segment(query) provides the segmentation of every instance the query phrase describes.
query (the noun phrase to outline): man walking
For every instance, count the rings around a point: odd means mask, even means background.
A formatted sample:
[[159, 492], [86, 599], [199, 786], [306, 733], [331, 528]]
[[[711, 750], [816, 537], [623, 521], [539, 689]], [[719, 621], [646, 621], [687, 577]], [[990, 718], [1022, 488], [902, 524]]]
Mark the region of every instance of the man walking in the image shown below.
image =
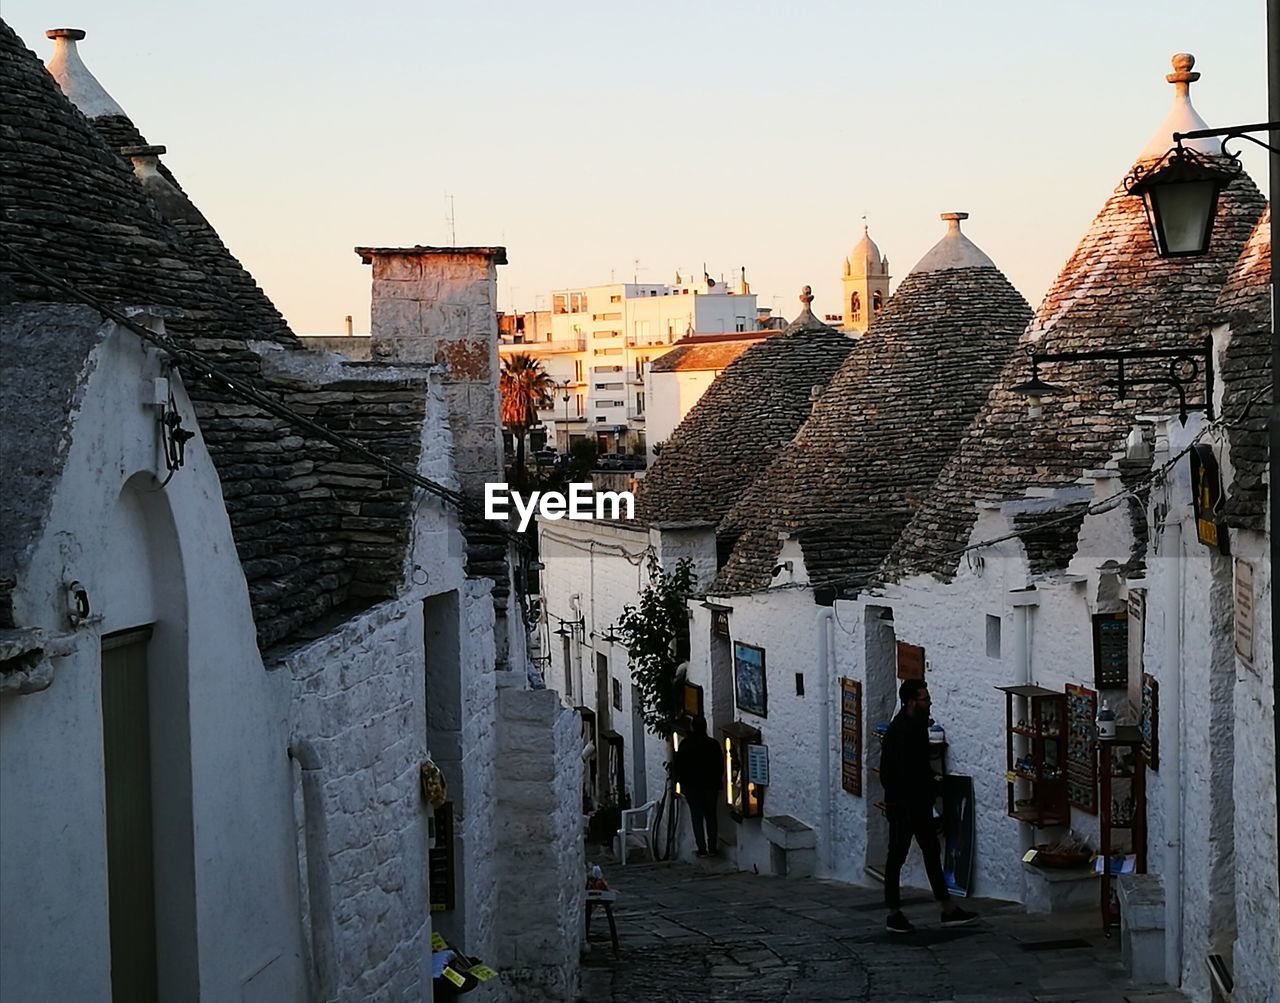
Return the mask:
[[930, 762], [929, 731], [931, 699], [924, 680], [905, 680], [898, 691], [902, 707], [885, 734], [882, 745], [880, 776], [885, 793], [886, 812], [889, 824], [889, 845], [885, 873], [885, 900], [889, 913], [885, 929], [894, 934], [909, 934], [914, 928], [900, 910], [900, 873], [913, 837], [921, 851], [931, 888], [942, 909], [942, 926], [947, 927], [967, 926], [977, 922], [978, 916], [959, 907], [951, 900], [944, 877], [933, 812], [938, 785]]
[[707, 735], [707, 721], [700, 715], [693, 718], [691, 734], [682, 740], [674, 756], [673, 773], [689, 806], [698, 857], [718, 856], [718, 843], [717, 820], [718, 798], [724, 771], [724, 763], [719, 744]]

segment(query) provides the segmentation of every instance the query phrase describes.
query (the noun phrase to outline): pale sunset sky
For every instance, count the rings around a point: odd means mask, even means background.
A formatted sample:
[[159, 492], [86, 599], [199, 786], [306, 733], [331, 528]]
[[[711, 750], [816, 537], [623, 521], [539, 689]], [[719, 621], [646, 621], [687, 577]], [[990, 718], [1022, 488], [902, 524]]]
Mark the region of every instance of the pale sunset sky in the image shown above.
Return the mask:
[[[150, 141], [169, 147], [164, 162], [299, 333], [339, 333], [346, 314], [368, 332], [370, 276], [354, 245], [450, 244], [446, 193], [453, 194], [458, 244], [506, 244], [511, 264], [499, 270], [499, 308], [545, 308], [551, 289], [630, 280], [671, 282], [677, 269], [731, 277], [742, 264], [761, 305], [794, 317], [799, 287], [812, 284], [818, 313], [839, 311], [841, 261], [860, 235], [864, 213], [897, 282], [943, 233], [939, 211], [968, 211], [965, 230], [1035, 306], [1090, 221], [1172, 104], [1169, 56], [1189, 50], [1204, 77], [1192, 87], [1193, 103], [1210, 126], [1266, 119], [1265, 0], [1047, 3], [1023, 0], [716, 2], [336, 2], [269, 0], [192, 4], [138, 0], [7, 0], [2, 16], [43, 59], [53, 50], [45, 28], [82, 27], [82, 59]], [[1241, 143], [1252, 178], [1265, 190], [1265, 153]]]

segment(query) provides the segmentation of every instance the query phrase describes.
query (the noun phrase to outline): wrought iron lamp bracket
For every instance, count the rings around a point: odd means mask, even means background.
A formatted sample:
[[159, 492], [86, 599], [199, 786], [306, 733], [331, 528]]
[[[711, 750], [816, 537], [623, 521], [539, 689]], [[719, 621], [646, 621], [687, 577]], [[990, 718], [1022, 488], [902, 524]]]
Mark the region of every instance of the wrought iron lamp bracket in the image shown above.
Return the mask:
[[[1198, 348], [1113, 349], [1075, 352], [1029, 353], [1034, 380], [1038, 377], [1039, 368], [1042, 364], [1056, 362], [1107, 361], [1115, 363], [1115, 387], [1119, 398], [1123, 400], [1131, 388], [1146, 386], [1167, 386], [1178, 394], [1180, 420], [1185, 425], [1188, 409], [1188, 389], [1202, 383], [1204, 411], [1211, 420], [1214, 416], [1213, 403], [1213, 351], [1211, 338], [1206, 337]], [[1126, 366], [1135, 361], [1143, 362], [1164, 361], [1168, 364], [1167, 372], [1161, 375], [1142, 375], [1134, 377]]]
[[1194, 130], [1186, 133], [1173, 133], [1172, 137], [1177, 148], [1181, 149], [1183, 140], [1192, 139], [1221, 137], [1220, 150], [1222, 155], [1238, 161], [1239, 154], [1228, 151], [1227, 142], [1236, 139], [1243, 139], [1262, 147], [1274, 155], [1280, 155], [1279, 149], [1251, 135], [1255, 132], [1273, 132], [1280, 131], [1280, 122], [1267, 122], [1213, 129]]

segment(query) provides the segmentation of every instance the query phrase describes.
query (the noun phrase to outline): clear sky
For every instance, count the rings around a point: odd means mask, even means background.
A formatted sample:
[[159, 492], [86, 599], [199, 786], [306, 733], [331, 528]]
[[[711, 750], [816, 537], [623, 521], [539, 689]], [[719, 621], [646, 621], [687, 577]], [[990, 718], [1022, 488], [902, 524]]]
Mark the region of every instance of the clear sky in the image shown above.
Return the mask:
[[[446, 192], [454, 196], [457, 242], [507, 245], [511, 264], [500, 270], [500, 308], [545, 306], [549, 289], [631, 278], [669, 282], [677, 269], [730, 274], [743, 264], [761, 303], [793, 317], [800, 285], [812, 284], [818, 312], [838, 312], [840, 263], [860, 234], [864, 212], [897, 281], [942, 234], [939, 211], [969, 211], [965, 229], [1035, 306], [1092, 217], [1166, 113], [1174, 90], [1164, 80], [1172, 52], [1191, 51], [1204, 78], [1191, 89], [1196, 108], [1212, 126], [1266, 120], [1265, 1], [1245, 0], [882, 2], [864, 0], [495, 2], [229, 0], [207, 5], [154, 0], [5, 0], [4, 17], [43, 59], [52, 51], [44, 28], [83, 27], [83, 60], [151, 142], [168, 146], [166, 164], [299, 333], [339, 332], [346, 313], [368, 331], [369, 271], [351, 251], [355, 245], [448, 244]], [[1245, 166], [1265, 190], [1265, 154], [1248, 149]]]

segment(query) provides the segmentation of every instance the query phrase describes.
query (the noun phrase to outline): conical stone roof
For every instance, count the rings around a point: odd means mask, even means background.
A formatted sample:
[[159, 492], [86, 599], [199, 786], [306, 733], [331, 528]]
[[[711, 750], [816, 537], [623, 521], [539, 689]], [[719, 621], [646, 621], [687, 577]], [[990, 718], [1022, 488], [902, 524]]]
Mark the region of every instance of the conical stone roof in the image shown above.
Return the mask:
[[711, 591], [724, 593], [768, 587], [784, 535], [799, 539], [811, 585], [840, 584], [874, 571], [903, 528], [971, 421], [1032, 315], [1031, 308], [990, 260], [959, 231], [960, 214], [947, 213], [948, 233], [904, 280], [823, 393], [799, 433], [733, 509], [722, 525], [739, 540]]
[[808, 307], [813, 297], [807, 285], [801, 297], [804, 309], [788, 328], [750, 347], [723, 371], [668, 439], [652, 469], [640, 484], [637, 496], [637, 516], [649, 523], [691, 523], [718, 524], [742, 493], [792, 438], [811, 411], [813, 389], [825, 387], [853, 348], [854, 340], [816, 319]]
[[[1085, 470], [1099, 468], [1121, 451], [1137, 414], [1176, 411], [1177, 400], [1164, 388], [1139, 388], [1120, 401], [1105, 382], [1114, 379], [1113, 364], [1102, 362], [1064, 362], [1041, 366], [1040, 377], [1068, 392], [1044, 398], [1042, 415], [1029, 417], [1026, 398], [1011, 389], [1031, 375], [1021, 352], [1006, 365], [990, 396], [888, 558], [884, 573], [892, 578], [911, 568], [951, 576], [958, 561], [953, 551], [966, 545], [976, 518], [976, 501], [1021, 498], [1028, 487], [1063, 487], [1074, 483]], [[1141, 348], [1196, 345], [1213, 320], [1217, 299], [1263, 209], [1263, 198], [1248, 175], [1241, 175], [1221, 194], [1210, 252], [1202, 257], [1157, 258], [1140, 199], [1127, 194], [1121, 184], [1110, 195], [1055, 280], [1022, 339], [1022, 347], [1040, 352], [1074, 352], [1117, 347]], [[1130, 379], [1153, 371], [1130, 366]]]
[[[85, 353], [96, 347], [96, 324], [84, 333], [78, 299], [27, 271], [8, 251], [15, 250], [52, 274], [111, 306], [159, 308], [170, 336], [335, 429], [355, 429], [386, 455], [412, 467], [419, 457], [426, 387], [419, 377], [376, 383], [356, 379], [317, 386], [300, 379], [277, 379], [265, 371], [255, 342], [297, 343], [277, 313], [195, 209], [176, 220], [172, 206], [189, 205], [184, 197], [165, 206], [100, 131], [101, 124], [128, 122], [114, 112], [86, 120], [7, 24], [0, 20], [0, 130], [6, 142], [0, 168], [0, 308], [22, 322], [3, 326], [6, 365], [21, 372], [21, 386], [40, 387], [56, 401], [59, 453], [37, 452], [9, 437], [4, 462], [25, 492], [20, 499], [5, 491], [5, 509], [28, 508], [19, 532], [0, 533], [0, 580], [22, 572], [30, 539], [43, 523], [64, 456], [77, 386], [69, 385], [58, 353], [41, 347], [65, 323]], [[402, 576], [414, 490], [375, 471], [363, 483], [332, 446], [315, 441], [203, 379], [187, 383], [203, 440], [216, 469], [263, 649], [299, 635], [320, 618], [394, 594]], [[25, 406], [6, 384], [2, 402], [6, 419]], [[47, 308], [47, 324], [34, 314]]]
[[1214, 321], [1231, 325], [1230, 339], [1219, 361], [1219, 374], [1224, 387], [1222, 407], [1225, 414], [1242, 414], [1248, 405], [1248, 415], [1228, 430], [1231, 482], [1223, 514], [1229, 526], [1260, 531], [1265, 527], [1268, 486], [1267, 467], [1269, 452], [1267, 418], [1271, 403], [1272, 332], [1270, 274], [1271, 263], [1270, 214], [1269, 206], [1262, 214], [1233, 269], [1215, 306]]

